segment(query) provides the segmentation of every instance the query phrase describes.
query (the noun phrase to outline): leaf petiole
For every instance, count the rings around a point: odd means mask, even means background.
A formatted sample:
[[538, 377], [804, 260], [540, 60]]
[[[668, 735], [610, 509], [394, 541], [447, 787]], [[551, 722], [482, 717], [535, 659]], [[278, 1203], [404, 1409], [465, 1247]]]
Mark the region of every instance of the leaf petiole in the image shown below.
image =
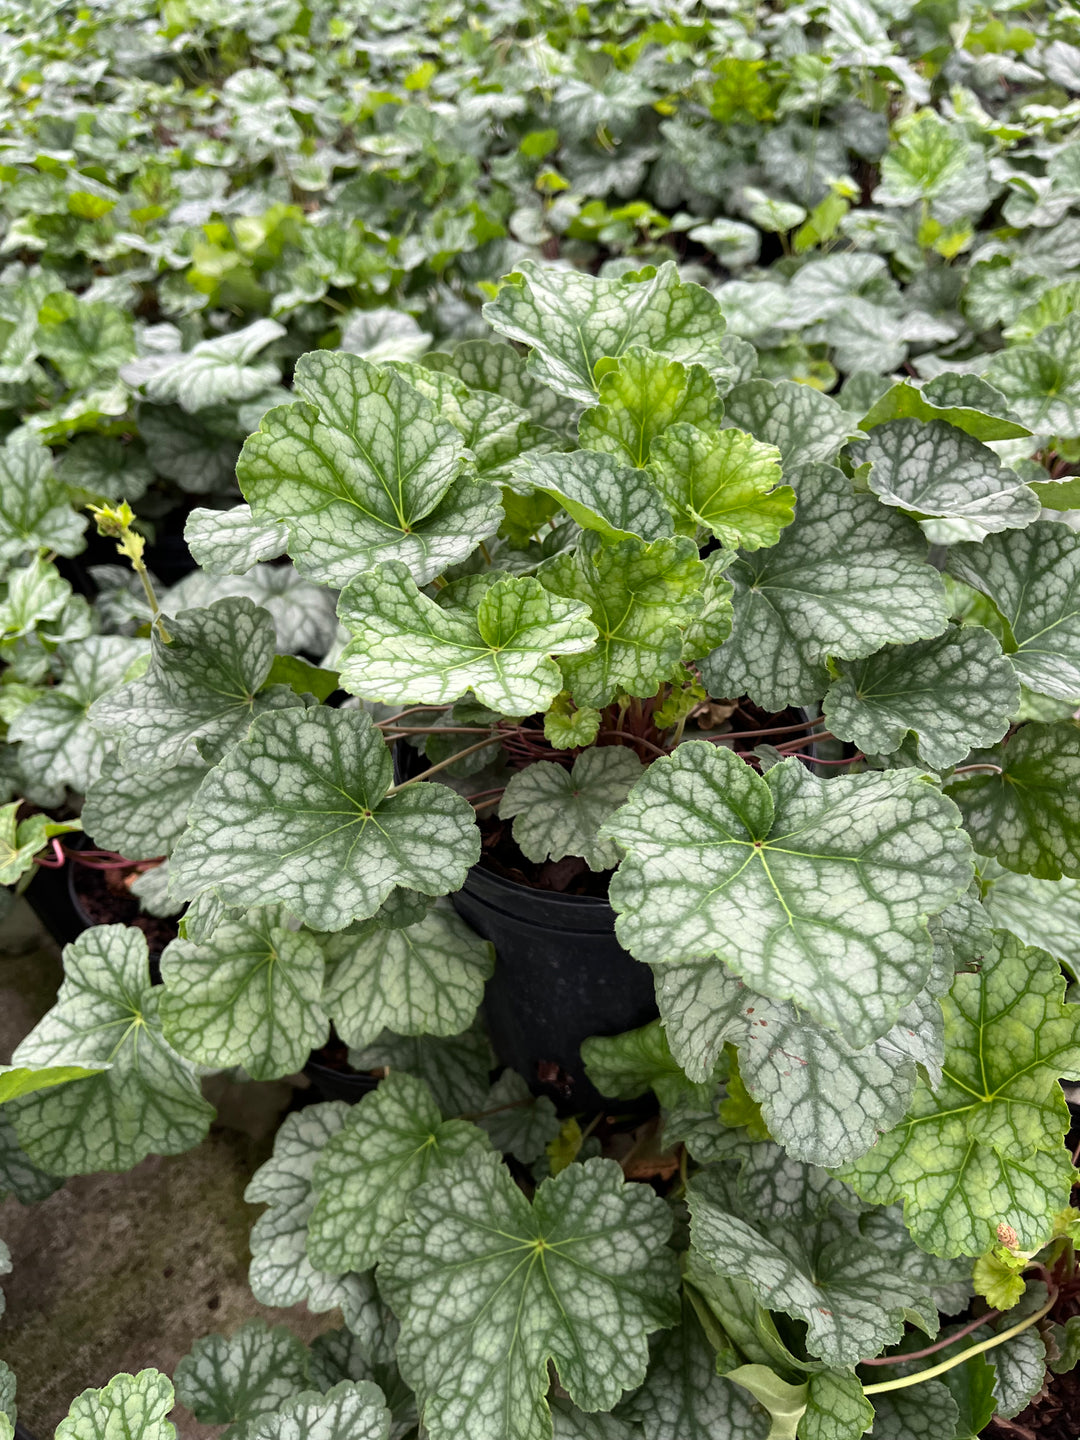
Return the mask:
[[[870, 1395], [889, 1392], [907, 1388], [938, 1376], [962, 1364], [977, 1355], [993, 1349], [1033, 1326], [1050, 1312], [1058, 1298], [1058, 1289], [1051, 1285], [1051, 1293], [1046, 1303], [1037, 1311], [1017, 1324], [966, 1349], [959, 1354], [915, 1374], [863, 1387], [863, 1394]], [[898, 1357], [898, 1363], [903, 1363], [902, 1357]]]

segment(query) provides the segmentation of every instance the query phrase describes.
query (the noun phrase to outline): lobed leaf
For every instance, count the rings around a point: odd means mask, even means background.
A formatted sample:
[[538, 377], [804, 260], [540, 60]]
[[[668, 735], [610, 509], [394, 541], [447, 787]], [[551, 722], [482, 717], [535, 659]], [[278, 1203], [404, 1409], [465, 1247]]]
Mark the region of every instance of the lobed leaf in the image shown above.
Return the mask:
[[380, 571], [365, 573], [344, 591], [338, 608], [343, 623], [354, 635], [339, 658], [342, 686], [368, 698], [394, 704], [444, 704], [472, 691], [480, 703], [501, 714], [516, 716], [544, 710], [562, 688], [561, 672], [552, 657], [590, 649], [597, 635], [583, 603], [551, 594], [534, 577], [484, 576], [477, 585], [459, 581], [433, 601], [419, 591], [403, 566], [386, 564]]
[[665, 1245], [672, 1223], [664, 1205], [647, 1187], [626, 1184], [615, 1162], [595, 1159], [568, 1168], [539, 1186], [531, 1206], [495, 1155], [475, 1155], [414, 1194], [410, 1215], [389, 1241], [380, 1270], [380, 1285], [403, 1324], [398, 1354], [403, 1375], [418, 1393], [423, 1423], [434, 1440], [469, 1434], [475, 1440], [499, 1440], [511, 1433], [523, 1440], [548, 1440], [551, 1422], [546, 1401], [549, 1362], [554, 1362], [559, 1383], [578, 1407], [606, 1411], [645, 1378], [648, 1334], [677, 1322], [677, 1264]]
[[628, 851], [610, 886], [619, 938], [637, 958], [661, 965], [715, 953], [755, 989], [776, 1000], [792, 999], [814, 1017], [860, 1048], [887, 1032], [928, 979], [934, 954], [926, 917], [940, 913], [968, 887], [971, 874], [970, 846], [953, 807], [925, 777], [909, 771], [841, 776], [823, 782], [792, 758], [759, 776], [732, 751], [702, 742], [692, 742], [651, 764], [629, 799], [601, 832]]
[[907, 643], [941, 634], [948, 623], [944, 589], [939, 574], [925, 562], [925, 546], [911, 520], [882, 508], [872, 496], [853, 493], [849, 481], [833, 468], [821, 466], [801, 469], [791, 475], [799, 498], [796, 518], [772, 548], [734, 561], [726, 574], [735, 587], [732, 637], [702, 663], [702, 672], [711, 695], [747, 695], [770, 713], [789, 705], [807, 706], [816, 703], [827, 689], [826, 656], [852, 661], [871, 654], [885, 644]]
[[525, 260], [484, 309], [484, 317], [497, 332], [532, 348], [528, 369], [536, 378], [570, 400], [590, 405], [599, 393], [595, 367], [601, 358], [618, 358], [630, 347], [644, 347], [685, 363], [718, 363], [722, 355], [718, 344], [725, 325], [717, 300], [701, 287], [681, 282], [674, 262], [611, 279], [598, 278], [579, 271], [556, 270]]
[[150, 980], [147, 944], [141, 931], [116, 924], [90, 928], [64, 950], [65, 977], [54, 1006], [15, 1049], [13, 1064], [32, 1067], [71, 1065], [102, 1069], [93, 1075], [8, 1102], [20, 1143], [35, 1164], [55, 1174], [75, 1174], [129, 1169], [150, 1154], [173, 1155], [193, 1147], [205, 1136], [214, 1111], [202, 1098], [196, 1069], [176, 1053], [164, 1038], [158, 1012], [159, 993]]
[[329, 937], [325, 944], [328, 972], [322, 1001], [342, 1039], [350, 1046], [363, 1047], [374, 1043], [385, 1029], [401, 1035], [457, 1036], [473, 1022], [494, 965], [494, 952], [451, 909], [432, 908], [413, 923], [400, 926], [378, 924], [378, 917], [355, 930]]
[[1072, 702], [1080, 697], [1080, 551], [1073, 532], [1059, 522], [1045, 519], [1019, 534], [990, 537], [981, 545], [958, 545], [948, 553], [949, 571], [991, 600], [1007, 626], [1005, 648], [1021, 682], [1036, 693]]
[[391, 795], [392, 765], [385, 742], [365, 712], [318, 709], [259, 715], [248, 734], [205, 779], [191, 808], [189, 828], [171, 855], [172, 894], [188, 900], [211, 890], [226, 904], [246, 906], [280, 903], [314, 930], [334, 930], [374, 914], [396, 885], [402, 885], [430, 895], [459, 889], [480, 848], [471, 805], [443, 785], [412, 784]]
[[940, 636], [905, 646], [890, 646], [861, 661], [833, 663], [837, 674], [822, 704], [828, 731], [870, 754], [898, 751], [909, 733], [915, 733], [920, 761], [940, 771], [958, 763], [975, 747], [991, 745], [1002, 738], [1020, 705], [1020, 693], [1014, 670], [990, 631], [974, 626], [958, 630], [952, 626]]
[[1015, 937], [999, 932], [976, 973], [960, 972], [944, 1005], [946, 1050], [942, 1084], [934, 1091], [920, 1079], [908, 1117], [842, 1174], [863, 1198], [882, 1205], [904, 1199], [904, 1218], [915, 1242], [935, 1255], [979, 1255], [996, 1243], [999, 1224], [1015, 1230], [1019, 1249], [1036, 1250], [1050, 1238], [1054, 1217], [1067, 1202], [1074, 1170], [1060, 1144], [1070, 1121], [1057, 1079], [1080, 1071], [1080, 1031], [1072, 1007], [1063, 1004], [1064, 982], [1057, 964], [1044, 952], [1025, 948]]
[[289, 533], [289, 552], [302, 574], [321, 583], [342, 586], [380, 561], [405, 563], [421, 584], [431, 581], [448, 565], [466, 558], [480, 540], [494, 532], [501, 514], [497, 491], [462, 476], [463, 443], [456, 429], [441, 419], [428, 399], [391, 370], [382, 370], [351, 354], [317, 351], [300, 358], [293, 383], [299, 401], [268, 411], [258, 431], [246, 441], [236, 470], [241, 488], [258, 523], [285, 522]]
[[788, 486], [781, 486], [780, 452], [775, 446], [762, 444], [744, 431], [728, 427], [715, 433], [682, 423], [670, 426], [652, 446], [651, 459], [660, 492], [675, 521], [677, 533], [714, 536], [724, 545], [751, 551], [775, 545], [794, 517], [795, 492]]
[[461, 1120], [444, 1121], [428, 1087], [415, 1076], [391, 1072], [375, 1091], [364, 1097], [351, 1111], [341, 1129], [328, 1140], [316, 1162], [311, 1181], [317, 1198], [308, 1225], [308, 1257], [314, 1266], [336, 1274], [366, 1270], [378, 1261], [393, 1233], [405, 1217], [413, 1193], [427, 1178], [444, 1177], [460, 1157], [469, 1155], [472, 1162], [488, 1148], [487, 1136], [476, 1126]]
[[199, 945], [181, 938], [171, 942], [162, 953], [161, 971], [164, 988], [160, 1004], [161, 1025], [168, 1042], [185, 1058], [219, 1069], [240, 1065], [253, 1080], [270, 1080], [301, 1070], [310, 1052], [327, 1041], [330, 1026], [322, 1002], [325, 956], [313, 935], [288, 928], [287, 917], [272, 908], [249, 912], [241, 921], [219, 924], [211, 939]]

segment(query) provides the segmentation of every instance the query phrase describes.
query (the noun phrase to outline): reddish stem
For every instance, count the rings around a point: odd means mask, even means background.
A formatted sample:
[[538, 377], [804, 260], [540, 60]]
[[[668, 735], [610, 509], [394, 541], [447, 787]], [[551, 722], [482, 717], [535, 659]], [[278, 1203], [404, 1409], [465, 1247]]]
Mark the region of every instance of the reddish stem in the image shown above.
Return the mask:
[[612, 738], [633, 745], [642, 745], [660, 757], [671, 753], [641, 736], [635, 735], [627, 731], [602, 730], [598, 732], [598, 737]]
[[858, 1365], [871, 1366], [895, 1366], [926, 1358], [941, 1351], [950, 1345], [972, 1333], [983, 1325], [999, 1317], [1002, 1312], [998, 1310], [991, 1310], [984, 1315], [966, 1324], [948, 1337], [937, 1341], [920, 1350], [899, 1355], [873, 1357], [859, 1361]]

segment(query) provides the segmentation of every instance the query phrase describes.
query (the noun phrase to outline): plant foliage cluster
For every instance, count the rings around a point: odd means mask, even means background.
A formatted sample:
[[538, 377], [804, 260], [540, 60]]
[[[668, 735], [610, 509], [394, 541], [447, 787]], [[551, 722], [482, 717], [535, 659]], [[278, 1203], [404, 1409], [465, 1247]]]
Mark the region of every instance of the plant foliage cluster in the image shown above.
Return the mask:
[[[140, 925], [93, 925], [65, 950], [61, 993], [0, 1073], [0, 1189], [33, 1204], [71, 1175], [126, 1168], [198, 1145], [214, 1117], [200, 1081], [225, 1070], [258, 1081], [293, 1075], [334, 1035], [379, 1083], [357, 1106], [326, 1100], [289, 1113], [246, 1198], [267, 1207], [251, 1232], [251, 1289], [263, 1304], [342, 1314], [311, 1347], [262, 1321], [199, 1341], [171, 1379], [151, 1369], [80, 1395], [56, 1436], [171, 1440], [173, 1397], [234, 1440], [459, 1440], [966, 1440], [1047, 1400], [1080, 1355], [1066, 1081], [1080, 1074], [1080, 723], [1080, 32], [1070, 6], [840, 0], [778, 6], [245, 0], [123, 0], [85, 7], [4, 1], [0, 150], [0, 878], [13, 896], [50, 865], [123, 866], [146, 916], [179, 921], [157, 964]], [[627, 1137], [557, 1109], [493, 1054], [479, 1008], [497, 958], [450, 904], [475, 867], [510, 852], [517, 877], [611, 897], [620, 944], [654, 976], [658, 1020], [583, 1047], [588, 1077], [617, 1113], [652, 1092], [661, 1114]], [[15, 1379], [0, 1361], [0, 1438], [13, 1433]]]

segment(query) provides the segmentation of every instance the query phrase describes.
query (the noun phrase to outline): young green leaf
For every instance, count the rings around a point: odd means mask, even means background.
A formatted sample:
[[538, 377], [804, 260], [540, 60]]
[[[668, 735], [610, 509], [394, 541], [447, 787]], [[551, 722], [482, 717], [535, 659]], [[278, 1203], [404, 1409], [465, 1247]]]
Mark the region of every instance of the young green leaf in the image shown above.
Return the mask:
[[549, 1360], [554, 1362], [560, 1384], [576, 1404], [591, 1410], [607, 1410], [646, 1376], [648, 1333], [677, 1323], [677, 1263], [665, 1246], [672, 1220], [662, 1201], [646, 1187], [627, 1184], [613, 1161], [595, 1159], [570, 1167], [540, 1185], [530, 1206], [496, 1155], [477, 1154], [414, 1194], [409, 1217], [388, 1242], [380, 1270], [380, 1285], [403, 1324], [398, 1354], [403, 1375], [419, 1394], [423, 1422], [434, 1440], [456, 1440], [466, 1423], [471, 1440], [501, 1440], [510, 1432], [521, 1440], [544, 1440], [551, 1434], [547, 1401]]
[[124, 1440], [175, 1440], [176, 1430], [166, 1417], [173, 1408], [174, 1398], [173, 1386], [165, 1375], [154, 1369], [144, 1369], [136, 1375], [121, 1372], [101, 1388], [84, 1390], [72, 1403], [67, 1416], [56, 1427], [54, 1440], [102, 1440], [106, 1437], [122, 1436]]
[[458, 1158], [469, 1154], [471, 1162], [489, 1148], [486, 1134], [473, 1124], [458, 1120], [444, 1121], [427, 1085], [412, 1075], [391, 1073], [353, 1108], [344, 1127], [323, 1146], [311, 1179], [317, 1198], [308, 1226], [308, 1256], [314, 1266], [335, 1273], [368, 1269], [378, 1261], [392, 1233], [403, 1220], [415, 1189], [431, 1176], [443, 1176]]
[[773, 548], [739, 558], [726, 573], [735, 586], [732, 636], [702, 664], [704, 678], [713, 695], [746, 694], [768, 711], [815, 704], [827, 689], [826, 656], [857, 660], [890, 643], [905, 643], [942, 634], [948, 619], [942, 578], [925, 561], [925, 543], [911, 520], [882, 507], [872, 496], [853, 493], [849, 481], [834, 468], [821, 466], [800, 469], [792, 477], [798, 497], [797, 517]]
[[40, 1090], [67, 1083], [71, 1080], [85, 1078], [96, 1074], [109, 1067], [107, 1063], [92, 1065], [66, 1065], [35, 1067], [0, 1065], [0, 1104]]
[[891, 1256], [860, 1236], [854, 1218], [826, 1218], [808, 1225], [794, 1225], [735, 1212], [737, 1203], [730, 1184], [713, 1168], [696, 1175], [688, 1190], [691, 1219], [691, 1241], [696, 1250], [719, 1274], [747, 1281], [762, 1306], [791, 1315], [807, 1323], [806, 1348], [830, 1365], [849, 1366], [899, 1340], [909, 1318], [933, 1336], [937, 1329], [937, 1311], [925, 1286], [898, 1272]]
[[1058, 521], [1044, 520], [1017, 534], [992, 536], [979, 545], [967, 544], [954, 547], [947, 558], [950, 572], [992, 600], [1008, 627], [1006, 649], [1020, 680], [1035, 693], [1074, 702], [1080, 695], [1080, 551], [1073, 531]]
[[865, 1046], [891, 1028], [903, 1007], [925, 986], [934, 951], [926, 920], [957, 899], [971, 881], [971, 849], [954, 808], [926, 778], [907, 770], [819, 779], [793, 758], [759, 775], [727, 748], [693, 741], [651, 764], [629, 799], [601, 832], [628, 851], [610, 886], [619, 938], [637, 958], [658, 963], [685, 961], [714, 952], [758, 991], [777, 1000], [792, 999], [855, 1046]]
[[873, 197], [878, 204], [905, 205], [937, 196], [959, 183], [970, 160], [971, 143], [960, 125], [951, 125], [930, 108], [923, 108], [907, 118], [900, 128], [898, 138], [881, 161], [881, 184]]
[[1003, 467], [993, 450], [942, 420], [898, 419], [879, 426], [866, 438], [852, 447], [856, 461], [870, 465], [866, 483], [883, 503], [915, 513], [931, 543], [981, 542], [988, 534], [1027, 527], [1039, 518], [1042, 509], [1037, 497], [1013, 470]]
[[949, 628], [940, 636], [905, 646], [888, 646], [864, 660], [835, 663], [836, 676], [822, 704], [829, 732], [858, 746], [863, 752], [888, 754], [900, 748], [909, 732], [916, 734], [919, 758], [930, 767], [941, 771], [960, 762], [972, 748], [994, 744], [1003, 737], [1021, 702], [1016, 674], [994, 637], [980, 626]]
[[1045, 952], [1024, 948], [1016, 938], [999, 931], [978, 973], [959, 973], [944, 1004], [946, 1051], [942, 1085], [935, 1092], [921, 1079], [907, 1118], [842, 1175], [862, 1197], [882, 1205], [905, 1200], [905, 1220], [917, 1244], [937, 1255], [979, 1255], [995, 1244], [999, 1224], [1012, 1227], [1021, 1249], [1036, 1250], [1050, 1237], [1054, 1216], [1067, 1204], [1073, 1169], [1059, 1143], [1070, 1122], [1057, 1077], [1080, 1074], [1080, 1029], [1070, 1006], [1063, 1005], [1064, 981], [1058, 966]]
[[79, 828], [78, 821], [72, 823], [51, 821], [46, 814], [37, 813], [20, 822], [16, 817], [23, 803], [20, 799], [0, 806], [0, 885], [12, 886], [33, 866], [34, 858], [47, 844], [51, 838]]
[[154, 634], [149, 667], [144, 675], [96, 701], [90, 712], [91, 723], [116, 743], [121, 761], [132, 770], [144, 773], [169, 769], [191, 759], [191, 744], [199, 740], [215, 758], [245, 733], [253, 717], [264, 710], [301, 706], [300, 698], [284, 686], [260, 694], [274, 656], [276, 640], [271, 615], [245, 598], [225, 598], [204, 609], [186, 610], [169, 620], [169, 644]]
[[713, 535], [725, 545], [751, 551], [775, 545], [781, 532], [794, 518], [795, 493], [790, 486], [781, 486], [780, 452], [775, 446], [762, 444], [745, 431], [729, 428], [712, 433], [684, 423], [670, 426], [652, 446], [651, 462], [663, 500], [673, 515], [678, 533], [692, 536]]
[[517, 716], [544, 709], [563, 687], [559, 667], [551, 657], [591, 649], [597, 634], [584, 603], [551, 594], [533, 577], [501, 576], [475, 586], [463, 581], [441, 593], [439, 603], [421, 593], [402, 564], [388, 564], [361, 576], [343, 592], [338, 608], [342, 622], [354, 635], [339, 659], [342, 686], [369, 699], [405, 704], [443, 704], [472, 691], [480, 702], [501, 714]]
[[1030, 723], [1023, 726], [1004, 744], [988, 752], [977, 752], [972, 758], [977, 768], [952, 778], [946, 791], [957, 804], [975, 846], [1009, 869], [1048, 881], [1080, 875], [1080, 727], [1070, 721], [1047, 724]]
[[198, 1339], [173, 1372], [177, 1399], [203, 1424], [228, 1425], [222, 1440], [238, 1440], [247, 1433], [245, 1423], [271, 1414], [308, 1384], [308, 1348], [285, 1326], [269, 1327], [263, 1319], [250, 1320], [228, 1336], [218, 1333]]
[[561, 659], [563, 680], [578, 707], [603, 708], [621, 693], [645, 697], [653, 695], [659, 685], [676, 669], [683, 651], [685, 628], [700, 618], [702, 582], [707, 574], [692, 540], [682, 535], [646, 544], [633, 538], [606, 545], [595, 535], [585, 534], [572, 554], [565, 553], [545, 562], [537, 574], [540, 581], [552, 594], [586, 605], [597, 634], [596, 644], [583, 653]]
[[196, 508], [191, 511], [186, 522], [184, 536], [192, 555], [203, 570], [212, 575], [244, 574], [259, 562], [277, 558], [285, 551], [288, 541], [287, 527], [281, 522], [256, 522], [249, 505], [237, 505], [227, 511]]
[[633, 469], [605, 451], [575, 450], [567, 454], [549, 455], [527, 455], [512, 465], [511, 472], [516, 488], [532, 487], [554, 497], [584, 529], [597, 532], [605, 541], [616, 541], [632, 537], [650, 541], [671, 535], [673, 527], [670, 515], [650, 473]]
[[598, 370], [600, 403], [582, 414], [579, 424], [579, 440], [584, 449], [611, 454], [622, 464], [641, 469], [648, 463], [651, 445], [672, 423], [681, 422], [704, 428], [718, 424], [724, 409], [717, 397], [716, 385], [702, 365], [688, 366], [643, 347], [633, 346]]
[[269, 1205], [251, 1227], [249, 1280], [254, 1298], [264, 1305], [287, 1307], [303, 1302], [316, 1314], [340, 1307], [348, 1323], [361, 1330], [377, 1324], [378, 1300], [371, 1275], [328, 1273], [317, 1270], [307, 1255], [307, 1226], [316, 1200], [311, 1181], [315, 1165], [327, 1142], [343, 1128], [351, 1111], [344, 1101], [316, 1104], [286, 1115], [275, 1137], [273, 1155], [256, 1170], [243, 1195], [246, 1203]]
[[392, 765], [384, 739], [365, 712], [318, 709], [263, 714], [202, 785], [190, 812], [190, 825], [171, 856], [172, 889], [177, 898], [191, 898], [213, 889], [224, 903], [246, 906], [280, 903], [314, 930], [334, 930], [373, 915], [397, 884], [431, 895], [457, 890], [480, 853], [472, 806], [445, 786], [429, 783], [412, 784], [391, 795]]
[[173, 1051], [164, 1038], [158, 1013], [159, 992], [150, 983], [147, 942], [140, 930], [112, 925], [89, 928], [64, 951], [65, 978], [54, 1006], [14, 1051], [13, 1064], [34, 1067], [59, 1065], [106, 1066], [99, 1073], [11, 1101], [9, 1111], [24, 1150], [37, 1165], [58, 1175], [129, 1169], [150, 1154], [173, 1155], [193, 1147], [204, 1137], [214, 1112], [201, 1096], [196, 1069]]
[[668, 263], [613, 279], [598, 278], [582, 272], [556, 270], [525, 260], [484, 310], [485, 318], [497, 332], [532, 348], [528, 369], [534, 376], [570, 400], [591, 405], [600, 393], [595, 369], [600, 358], [621, 356], [629, 347], [644, 347], [685, 363], [718, 361], [724, 322], [717, 300], [703, 287], [680, 282], [675, 264]]
[[494, 951], [449, 908], [434, 908], [409, 925], [397, 926], [379, 924], [378, 917], [355, 930], [329, 937], [325, 944], [328, 974], [322, 1002], [343, 1041], [354, 1047], [370, 1046], [386, 1028], [400, 1035], [457, 1035], [472, 1023], [494, 966]]
[[569, 770], [556, 762], [540, 761], [529, 765], [510, 778], [499, 806], [500, 818], [513, 818], [513, 838], [526, 857], [536, 862], [561, 859], [568, 855], [582, 855], [591, 869], [600, 871], [616, 866], [620, 853], [612, 841], [599, 839], [598, 830], [624, 801], [644, 770], [636, 754], [620, 746], [584, 751]]
[[288, 928], [287, 917], [272, 907], [249, 912], [242, 921], [218, 925], [212, 939], [200, 945], [182, 939], [172, 940], [161, 956], [161, 971], [164, 987], [160, 1005], [161, 1022], [167, 1041], [185, 1058], [219, 1069], [240, 1065], [253, 1080], [274, 1079], [301, 1069], [311, 1051], [326, 1042], [330, 1026], [322, 1002], [325, 959], [318, 941], [309, 933]]
[[463, 443], [457, 430], [439, 417], [429, 399], [390, 370], [382, 371], [355, 356], [318, 350], [298, 362], [294, 384], [300, 400], [265, 414], [258, 432], [247, 439], [236, 470], [241, 488], [258, 523], [285, 522], [289, 531], [289, 551], [301, 573], [321, 583], [340, 586], [378, 562], [396, 560], [406, 564], [422, 585], [435, 578], [448, 565], [466, 558], [478, 542], [495, 531], [501, 515], [497, 490], [462, 477]]

